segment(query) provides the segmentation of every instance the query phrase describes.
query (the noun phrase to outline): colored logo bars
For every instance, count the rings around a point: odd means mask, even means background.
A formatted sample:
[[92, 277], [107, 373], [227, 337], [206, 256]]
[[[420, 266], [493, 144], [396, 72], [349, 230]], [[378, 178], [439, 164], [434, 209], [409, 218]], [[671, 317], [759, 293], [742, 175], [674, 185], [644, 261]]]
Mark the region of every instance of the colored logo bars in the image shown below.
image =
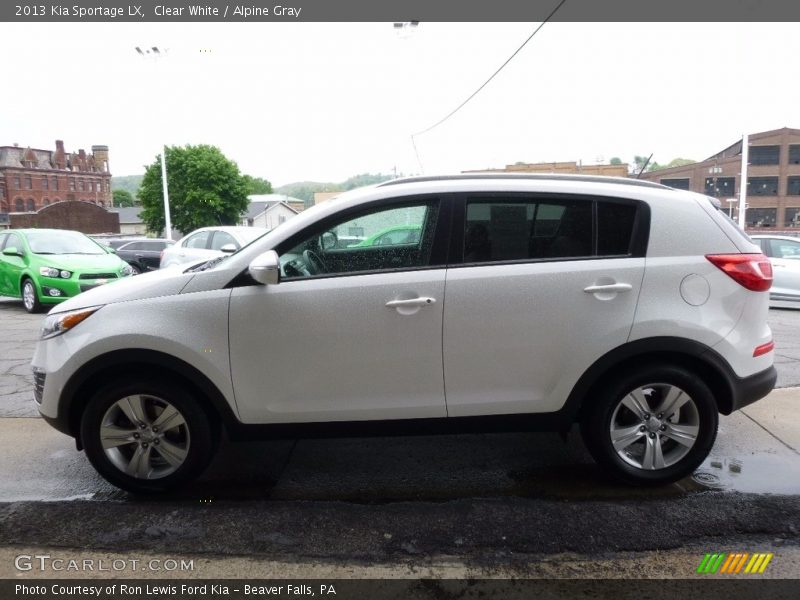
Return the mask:
[[774, 555], [773, 553], [751, 553], [706, 553], [696, 571], [699, 574], [750, 574], [763, 573]]

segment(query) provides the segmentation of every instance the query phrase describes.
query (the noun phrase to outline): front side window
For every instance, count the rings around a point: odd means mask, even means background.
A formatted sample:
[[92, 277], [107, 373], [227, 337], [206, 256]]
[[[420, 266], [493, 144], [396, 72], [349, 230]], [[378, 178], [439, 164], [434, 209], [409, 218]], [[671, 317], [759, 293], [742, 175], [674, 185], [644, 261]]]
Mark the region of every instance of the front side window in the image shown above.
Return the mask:
[[[330, 222], [323, 229], [315, 228], [280, 255], [284, 279], [417, 268], [429, 266], [438, 214], [438, 201], [388, 206], [384, 205]], [[353, 230], [363, 231], [364, 239], [352, 245], [350, 239]]]

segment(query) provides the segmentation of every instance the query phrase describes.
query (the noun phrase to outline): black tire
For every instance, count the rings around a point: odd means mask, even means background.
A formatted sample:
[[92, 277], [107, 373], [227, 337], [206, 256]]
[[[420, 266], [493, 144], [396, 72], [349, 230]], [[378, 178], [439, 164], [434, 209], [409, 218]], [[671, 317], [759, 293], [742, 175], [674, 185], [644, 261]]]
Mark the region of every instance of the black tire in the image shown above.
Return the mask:
[[[661, 485], [676, 481], [693, 473], [708, 455], [715, 441], [718, 427], [718, 406], [710, 389], [695, 373], [676, 365], [650, 365], [633, 372], [607, 378], [586, 401], [586, 410], [581, 421], [581, 432], [586, 445], [595, 460], [613, 477], [625, 483], [636, 485]], [[653, 414], [646, 420], [621, 402], [631, 403], [630, 394], [634, 393], [645, 398], [648, 407], [656, 409], [670, 389], [670, 385], [687, 395], [690, 400], [673, 417], [664, 417], [659, 428], [656, 419], [659, 415]], [[687, 451], [685, 443], [678, 443], [670, 434], [674, 426], [691, 427], [697, 430], [693, 445]], [[645, 455], [648, 443], [658, 447], [664, 466], [655, 467], [651, 452], [649, 463]], [[621, 436], [626, 427], [631, 432], [625, 441], [620, 440], [620, 445], [628, 444], [616, 450], [612, 441], [612, 419], [617, 433]], [[684, 426], [676, 420], [683, 414], [693, 422]], [[674, 464], [668, 464], [665, 446], [675, 459]]]
[[[154, 494], [174, 489], [197, 478], [207, 467], [216, 449], [218, 436], [205, 411], [194, 396], [180, 386], [164, 380], [130, 376], [122, 380], [103, 387], [88, 402], [81, 419], [81, 439], [88, 458], [97, 471], [108, 481], [119, 488], [138, 494]], [[157, 447], [158, 442], [151, 437], [145, 440], [144, 435], [157, 436], [149, 429], [141, 428], [140, 440], [136, 442], [123, 442], [111, 456], [104, 450], [100, 435], [101, 425], [113, 415], [118, 416], [116, 426], [135, 429], [123, 412], [119, 408], [118, 401], [131, 396], [141, 396], [149, 416], [154, 421], [165, 404], [171, 405], [183, 420], [183, 424], [172, 428], [164, 427], [159, 433], [164, 443]], [[129, 457], [143, 445], [147, 447], [147, 440], [150, 444], [147, 461], [152, 466], [153, 478], [134, 476], [125, 472], [120, 464], [126, 461], [133, 462]], [[162, 458], [161, 451], [167, 448], [167, 441], [181, 445], [185, 456], [179, 466], [175, 467]], [[162, 476], [155, 475], [158, 468], [169, 473]], [[164, 440], [164, 435], [172, 436], [172, 440]]]
[[[34, 314], [42, 311], [42, 305], [39, 299], [36, 286], [30, 278], [26, 277], [22, 280], [21, 291], [23, 301], [23, 305], [28, 313]], [[26, 294], [30, 293], [30, 300], [26, 300]]]

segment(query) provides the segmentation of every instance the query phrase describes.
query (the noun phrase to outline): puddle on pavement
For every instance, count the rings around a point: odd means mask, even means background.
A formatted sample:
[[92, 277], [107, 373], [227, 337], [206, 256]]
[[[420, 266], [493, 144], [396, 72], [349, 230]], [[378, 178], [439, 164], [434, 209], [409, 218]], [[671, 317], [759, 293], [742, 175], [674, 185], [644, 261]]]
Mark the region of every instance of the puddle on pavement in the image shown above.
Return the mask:
[[693, 482], [702, 488], [710, 490], [749, 493], [784, 494], [800, 494], [800, 457], [791, 457], [767, 453], [758, 453], [735, 458], [710, 456], [692, 477]]

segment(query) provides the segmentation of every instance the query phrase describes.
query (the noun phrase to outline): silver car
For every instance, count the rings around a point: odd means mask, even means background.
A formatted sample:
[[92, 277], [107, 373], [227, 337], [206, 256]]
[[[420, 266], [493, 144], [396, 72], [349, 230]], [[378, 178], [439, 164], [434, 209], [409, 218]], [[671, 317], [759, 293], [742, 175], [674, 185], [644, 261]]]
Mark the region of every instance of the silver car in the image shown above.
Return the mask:
[[185, 263], [211, 259], [238, 251], [242, 247], [268, 232], [267, 228], [255, 227], [229, 226], [219, 226], [217, 227], [207, 227], [198, 229], [185, 236], [172, 246], [164, 250], [161, 256], [160, 267], [162, 268]]
[[765, 255], [769, 257], [773, 267], [773, 283], [770, 293], [770, 306], [782, 308], [800, 308], [800, 238], [776, 235], [751, 235], [752, 240], [760, 245]]

